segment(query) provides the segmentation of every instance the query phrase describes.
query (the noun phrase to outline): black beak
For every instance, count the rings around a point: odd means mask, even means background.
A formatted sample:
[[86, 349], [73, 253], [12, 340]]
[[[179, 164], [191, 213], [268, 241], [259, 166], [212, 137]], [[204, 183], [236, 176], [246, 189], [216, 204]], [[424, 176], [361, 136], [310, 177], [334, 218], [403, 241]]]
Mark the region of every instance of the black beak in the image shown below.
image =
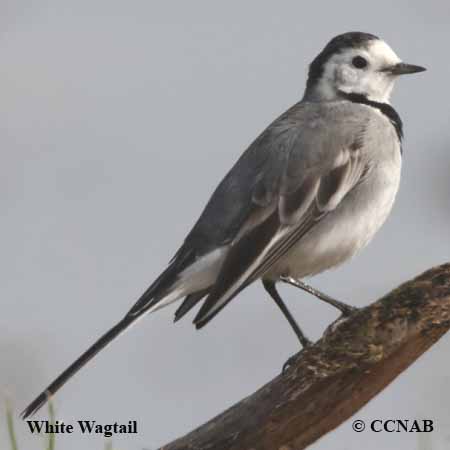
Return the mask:
[[389, 67], [388, 67], [382, 70], [385, 72], [387, 72], [393, 75], [400, 75], [417, 73], [422, 72], [426, 70], [424, 67], [416, 65], [408, 64], [401, 62]]

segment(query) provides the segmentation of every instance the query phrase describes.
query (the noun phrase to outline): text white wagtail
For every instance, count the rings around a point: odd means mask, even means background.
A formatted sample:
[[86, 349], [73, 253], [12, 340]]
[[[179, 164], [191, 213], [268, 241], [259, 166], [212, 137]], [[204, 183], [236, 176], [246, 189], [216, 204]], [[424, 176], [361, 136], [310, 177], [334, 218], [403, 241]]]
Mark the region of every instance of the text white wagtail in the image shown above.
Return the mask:
[[304, 97], [268, 126], [247, 149], [219, 184], [196, 223], [167, 267], [121, 320], [108, 331], [58, 377], [23, 411], [22, 416], [27, 417], [37, 411], [61, 386], [102, 349], [138, 319], [184, 297], [174, 317], [177, 321], [199, 302], [203, 302], [194, 320], [197, 329], [203, 327], [242, 290], [259, 279], [286, 317], [303, 346], [309, 343], [283, 302], [276, 289], [276, 282], [283, 281], [300, 287], [348, 314], [353, 308], [326, 295], [303, 283], [301, 279], [324, 271], [349, 259], [369, 242], [390, 213], [399, 186], [402, 157], [402, 121], [389, 102], [394, 83], [398, 76], [424, 71], [423, 67], [404, 63], [384, 41], [373, 35], [359, 32], [351, 32], [334, 37], [310, 64]]

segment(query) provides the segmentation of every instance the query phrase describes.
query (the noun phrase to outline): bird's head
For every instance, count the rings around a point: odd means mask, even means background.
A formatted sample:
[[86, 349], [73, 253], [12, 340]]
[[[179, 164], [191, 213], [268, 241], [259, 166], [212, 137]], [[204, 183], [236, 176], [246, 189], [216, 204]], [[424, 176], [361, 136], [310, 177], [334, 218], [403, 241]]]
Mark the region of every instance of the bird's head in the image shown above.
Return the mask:
[[408, 74], [424, 71], [424, 67], [403, 63], [386, 42], [373, 35], [360, 32], [349, 32], [333, 38], [312, 62], [310, 66], [305, 94], [305, 100], [332, 100], [340, 98], [344, 94], [360, 94], [373, 101], [388, 103], [394, 82], [399, 75]]

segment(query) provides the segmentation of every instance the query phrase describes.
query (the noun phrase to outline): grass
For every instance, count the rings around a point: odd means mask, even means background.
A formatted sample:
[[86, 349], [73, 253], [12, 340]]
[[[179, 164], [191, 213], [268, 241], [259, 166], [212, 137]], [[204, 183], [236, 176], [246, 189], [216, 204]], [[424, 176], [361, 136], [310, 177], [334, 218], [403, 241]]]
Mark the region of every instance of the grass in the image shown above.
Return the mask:
[[6, 407], [6, 413], [7, 427], [11, 450], [18, 450], [17, 440], [16, 437], [14, 427], [14, 422], [12, 410], [10, 405], [8, 401]]
[[[9, 446], [10, 450], [19, 450], [17, 438], [14, 425], [14, 415], [10, 403], [6, 401], [6, 419], [8, 436], [9, 442]], [[56, 450], [56, 435], [53, 433], [47, 433], [45, 441], [45, 450]], [[51, 424], [55, 423], [55, 413], [53, 405], [50, 401], [49, 404], [49, 421]], [[113, 450], [112, 442], [113, 441], [109, 440], [105, 442], [104, 450]]]
[[[49, 435], [48, 433], [48, 441], [47, 450], [54, 450], [55, 448], [55, 435], [54, 433], [50, 433]], [[52, 402], [49, 402], [49, 420], [51, 424], [55, 424], [55, 415], [54, 408]]]

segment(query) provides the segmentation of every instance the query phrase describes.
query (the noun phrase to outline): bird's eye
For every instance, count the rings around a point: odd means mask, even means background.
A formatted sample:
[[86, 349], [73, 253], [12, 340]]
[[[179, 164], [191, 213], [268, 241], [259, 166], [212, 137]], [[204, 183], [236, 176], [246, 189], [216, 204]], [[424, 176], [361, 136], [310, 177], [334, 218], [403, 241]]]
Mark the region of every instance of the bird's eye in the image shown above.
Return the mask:
[[367, 65], [368, 64], [366, 59], [361, 56], [357, 56], [353, 58], [352, 62], [353, 66], [359, 69], [365, 68]]

